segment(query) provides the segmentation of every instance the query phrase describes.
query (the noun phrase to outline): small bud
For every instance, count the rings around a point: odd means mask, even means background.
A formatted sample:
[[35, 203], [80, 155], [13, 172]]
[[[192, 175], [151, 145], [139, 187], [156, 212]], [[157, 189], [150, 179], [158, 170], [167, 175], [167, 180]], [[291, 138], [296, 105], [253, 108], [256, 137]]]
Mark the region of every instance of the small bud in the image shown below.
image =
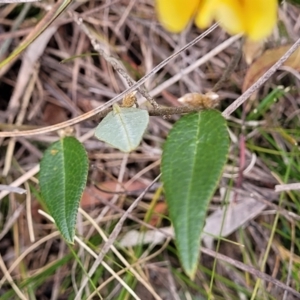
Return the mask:
[[58, 134], [60, 138], [68, 137], [69, 136], [73, 136], [74, 134], [74, 128], [69, 126], [63, 129], [58, 130]]
[[122, 101], [122, 106], [125, 107], [131, 107], [135, 105], [136, 105], [137, 100], [136, 95], [137, 92], [135, 91], [129, 94], [125, 95]]
[[207, 109], [216, 107], [219, 103], [219, 95], [213, 92], [209, 92], [205, 94], [193, 93], [189, 93], [178, 99], [178, 101], [187, 106], [189, 106], [199, 108]]

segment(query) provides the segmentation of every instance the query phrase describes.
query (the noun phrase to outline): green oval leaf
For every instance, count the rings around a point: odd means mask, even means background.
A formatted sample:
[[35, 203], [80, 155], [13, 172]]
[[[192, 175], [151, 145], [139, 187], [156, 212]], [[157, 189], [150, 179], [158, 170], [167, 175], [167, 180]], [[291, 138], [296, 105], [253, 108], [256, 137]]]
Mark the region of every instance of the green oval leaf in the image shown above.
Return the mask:
[[149, 115], [147, 111], [141, 109], [130, 107], [119, 107], [116, 103], [113, 107], [113, 111], [108, 114], [100, 123], [97, 127], [95, 131], [95, 136], [99, 139], [124, 152], [129, 152], [137, 148], [141, 141], [144, 133], [148, 125], [149, 121]]
[[80, 200], [86, 183], [88, 171], [88, 158], [84, 147], [78, 140], [73, 137], [65, 137], [54, 143], [46, 150], [40, 164], [40, 169], [39, 180], [41, 193], [47, 207], [57, 226], [65, 240], [70, 243], [73, 243], [75, 231], [76, 218]]
[[163, 149], [162, 161], [161, 168], [164, 187], [171, 220], [174, 226], [176, 242], [179, 254], [183, 267], [188, 275], [193, 279], [196, 269], [200, 252], [200, 238], [204, 225], [209, 202], [214, 193], [226, 162], [229, 148], [229, 139], [225, 121], [220, 112], [213, 110], [204, 110], [200, 112], [187, 115], [183, 117], [174, 125], [169, 134]]

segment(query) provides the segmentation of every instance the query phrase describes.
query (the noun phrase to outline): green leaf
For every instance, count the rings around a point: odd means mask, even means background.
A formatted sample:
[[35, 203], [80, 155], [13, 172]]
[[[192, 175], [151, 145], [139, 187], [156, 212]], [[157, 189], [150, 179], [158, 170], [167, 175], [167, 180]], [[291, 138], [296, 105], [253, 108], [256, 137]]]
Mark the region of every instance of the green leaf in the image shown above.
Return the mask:
[[149, 116], [148, 111], [136, 108], [119, 107], [116, 103], [113, 107], [113, 111], [108, 114], [100, 123], [97, 127], [95, 132], [95, 136], [99, 139], [124, 152], [129, 152], [137, 148], [141, 141], [144, 133], [148, 125], [149, 121]]
[[214, 110], [204, 110], [200, 112], [187, 115], [181, 118], [172, 128], [163, 149], [162, 161], [161, 168], [164, 187], [171, 220], [174, 226], [176, 242], [179, 254], [183, 267], [188, 275], [193, 279], [196, 269], [200, 252], [200, 239], [204, 224], [209, 203], [214, 193], [226, 162], [229, 148], [229, 139], [225, 120], [219, 112]]
[[40, 164], [40, 169], [39, 180], [41, 193], [47, 207], [57, 226], [65, 240], [70, 243], [73, 243], [75, 231], [76, 218], [80, 200], [86, 183], [88, 170], [88, 158], [84, 147], [78, 140], [72, 137], [65, 137], [54, 143], [46, 150]]
[[285, 94], [286, 94], [286, 90], [284, 90], [283, 86], [277, 86], [274, 90], [269, 93], [265, 98], [259, 101], [254, 110], [249, 114], [248, 115], [246, 119], [249, 120], [253, 120], [253, 119], [257, 120], [259, 117], [264, 116], [267, 110], [273, 105], [276, 100]]

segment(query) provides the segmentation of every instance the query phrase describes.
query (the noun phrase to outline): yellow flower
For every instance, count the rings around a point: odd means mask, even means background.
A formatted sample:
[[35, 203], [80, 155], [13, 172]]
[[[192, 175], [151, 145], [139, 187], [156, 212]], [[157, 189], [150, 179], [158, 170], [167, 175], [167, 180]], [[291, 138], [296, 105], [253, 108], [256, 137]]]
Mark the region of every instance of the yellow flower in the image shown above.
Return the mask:
[[220, 24], [229, 34], [245, 33], [251, 40], [258, 40], [267, 37], [271, 32], [276, 23], [277, 17], [277, 10], [278, 4], [277, 0], [156, 0], [156, 5], [158, 17], [160, 21], [167, 30], [176, 33], [182, 31], [191, 19], [195, 17], [195, 23], [200, 28], [204, 28], [209, 26], [213, 20], [220, 22]]

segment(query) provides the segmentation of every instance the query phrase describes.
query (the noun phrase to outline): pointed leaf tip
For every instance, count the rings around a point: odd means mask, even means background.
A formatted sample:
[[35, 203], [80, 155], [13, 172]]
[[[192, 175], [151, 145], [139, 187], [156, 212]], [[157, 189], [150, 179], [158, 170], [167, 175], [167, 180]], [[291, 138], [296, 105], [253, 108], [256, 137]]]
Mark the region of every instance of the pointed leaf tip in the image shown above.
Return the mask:
[[54, 143], [46, 150], [40, 164], [40, 169], [39, 180], [42, 197], [49, 211], [62, 235], [68, 243], [73, 243], [75, 232], [75, 227], [78, 209], [80, 200], [86, 183], [88, 171], [88, 158], [84, 147], [78, 140], [73, 137], [66, 137]]
[[218, 111], [212, 110], [204, 110], [200, 112], [187, 115], [182, 117], [173, 127], [170, 132], [164, 146], [163, 151], [161, 168], [164, 187], [171, 220], [174, 226], [176, 242], [180, 258], [184, 269], [189, 276], [193, 278], [197, 267], [200, 251], [200, 238], [204, 225], [208, 206], [219, 181], [224, 166], [226, 162], [229, 148], [229, 139], [226, 125], [226, 121]]

